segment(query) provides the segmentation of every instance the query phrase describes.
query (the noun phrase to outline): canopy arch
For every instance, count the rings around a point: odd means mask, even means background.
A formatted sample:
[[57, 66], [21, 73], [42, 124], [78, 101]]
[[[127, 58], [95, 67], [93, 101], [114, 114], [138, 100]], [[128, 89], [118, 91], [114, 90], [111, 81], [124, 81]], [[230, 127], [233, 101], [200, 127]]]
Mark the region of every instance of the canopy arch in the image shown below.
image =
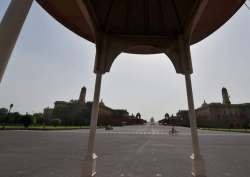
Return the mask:
[[[173, 75], [176, 75], [176, 69], [173, 63], [169, 57], [168, 57], [164, 51], [163, 52], [159, 52], [154, 54], [142, 54], [140, 55], [132, 53], [125, 52], [121, 52], [115, 59], [112, 64], [110, 68], [109, 75], [113, 75], [113, 70], [117, 71], [115, 72], [117, 73], [121, 68], [123, 71], [127, 71], [122, 69], [120, 65], [121, 63], [125, 64], [127, 69], [131, 68], [129, 66], [130, 64], [132, 68], [133, 67], [140, 68], [140, 70], [144, 70], [144, 66], [146, 70], [150, 70], [150, 66], [152, 66], [152, 69], [153, 71], [156, 66], [157, 68], [157, 64], [161, 63], [160, 66], [160, 67], [165, 69], [166, 73], [167, 72], [170, 70]], [[152, 46], [142, 46], [145, 47], [149, 47], [153, 49], [154, 50], [158, 49]], [[133, 50], [134, 47], [137, 48], [141, 46], [134, 46], [131, 48], [129, 48], [129, 50]], [[149, 64], [150, 62], [151, 64], [151, 65]], [[117, 67], [118, 65], [118, 69]]]
[[177, 39], [172, 38], [156, 37], [152, 37], [132, 36], [134, 37], [123, 35], [110, 35], [101, 33], [97, 39], [96, 44], [96, 54], [95, 67], [94, 69], [95, 73], [105, 73], [110, 71], [112, 64], [118, 55], [123, 52], [127, 53], [138, 54], [150, 54], [165, 53], [170, 59], [174, 66], [177, 73], [183, 74], [188, 73], [192, 73], [192, 65], [191, 60], [189, 43], [187, 39], [181, 34]]

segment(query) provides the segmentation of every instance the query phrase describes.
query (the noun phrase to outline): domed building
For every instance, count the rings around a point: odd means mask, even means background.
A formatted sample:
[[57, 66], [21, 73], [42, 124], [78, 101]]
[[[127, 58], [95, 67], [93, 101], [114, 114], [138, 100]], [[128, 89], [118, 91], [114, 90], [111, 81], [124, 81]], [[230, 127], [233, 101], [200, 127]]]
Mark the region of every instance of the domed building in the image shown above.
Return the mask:
[[243, 128], [247, 126], [250, 122], [250, 103], [235, 104], [231, 104], [230, 97], [226, 88], [224, 86], [222, 89], [222, 103], [215, 103], [203, 104], [200, 108], [196, 109], [197, 120], [200, 127], [209, 127], [228, 128]]
[[[220, 103], [212, 102], [214, 103], [208, 103], [204, 100], [203, 104], [201, 106], [195, 110], [197, 118], [197, 121], [198, 127], [225, 128], [244, 128], [248, 126], [250, 122], [250, 103], [232, 104], [230, 100], [230, 97], [226, 88], [224, 86], [222, 89], [222, 102]], [[189, 120], [188, 111], [186, 110], [180, 110], [176, 115], [176, 116], [171, 118], [169, 123], [172, 124], [189, 127]]]
[[[44, 111], [44, 118], [47, 124], [48, 123], [49, 123], [51, 119], [59, 119], [61, 120], [63, 125], [89, 125], [90, 123], [91, 110], [92, 106], [92, 102], [86, 102], [86, 86], [81, 89], [80, 95], [78, 100], [62, 101], [55, 101], [54, 106], [54, 108], [45, 108]], [[113, 109], [105, 105], [103, 100], [102, 99], [99, 105], [99, 114], [98, 125], [120, 125], [129, 124], [127, 125], [136, 124], [142, 124], [146, 122], [146, 121], [142, 119], [135, 116], [130, 116], [127, 110], [125, 109]]]

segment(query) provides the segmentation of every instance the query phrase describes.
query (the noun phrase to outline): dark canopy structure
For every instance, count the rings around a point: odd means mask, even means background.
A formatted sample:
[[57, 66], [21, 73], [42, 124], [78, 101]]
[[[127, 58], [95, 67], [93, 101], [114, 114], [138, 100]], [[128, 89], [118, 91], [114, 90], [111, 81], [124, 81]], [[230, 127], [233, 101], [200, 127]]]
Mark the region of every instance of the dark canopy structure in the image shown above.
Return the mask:
[[138, 54], [145, 54], [166, 53], [171, 60], [175, 68], [177, 73], [192, 73], [191, 61], [182, 59], [183, 57], [179, 55], [180, 51], [178, 40], [180, 36], [185, 38], [184, 46], [194, 44], [205, 38], [221, 26], [241, 7], [245, 0], [36, 0], [48, 13], [73, 32], [86, 39], [97, 44], [97, 54], [102, 55], [98, 49], [101, 48], [107, 52], [106, 56], [101, 56], [97, 63], [103, 63], [95, 67], [95, 71], [103, 73], [108, 72], [115, 58], [122, 52]]
[[[196, 7], [196, 5], [199, 0], [90, 0], [89, 5], [96, 24], [99, 31], [111, 34], [120, 35], [149, 37], [147, 36], [156, 37], [161, 37], [172, 38], [185, 30], [186, 27], [192, 17], [193, 11]], [[205, 38], [221, 26], [241, 7], [245, 0], [209, 0], [195, 28], [191, 38], [191, 44], [196, 43]], [[37, 0], [38, 3], [51, 15], [67, 28], [84, 38], [92, 42], [95, 42], [95, 36], [91, 32], [91, 28], [88, 24], [76, 1], [72, 0]], [[144, 47], [127, 52], [138, 53], [155, 53], [158, 51], [153, 51]]]
[[[193, 153], [191, 157], [192, 161], [192, 175], [196, 177], [206, 177], [204, 161], [200, 152], [192, 88], [191, 79], [192, 65], [190, 49], [190, 45], [197, 43], [208, 36], [223, 25], [226, 21], [230, 19], [243, 4], [246, 0], [37, 0], [38, 3], [54, 18], [70, 30], [82, 37], [96, 44], [95, 72], [96, 76], [95, 89], [91, 117], [91, 125], [88, 142], [88, 150], [83, 163], [82, 177], [96, 177], [96, 161], [95, 144], [102, 75], [110, 70], [112, 63], [119, 54], [123, 52], [138, 54], [147, 54], [164, 53], [169, 57], [173, 64], [177, 73], [185, 75], [190, 125], [192, 140]], [[0, 29], [0, 82], [19, 34], [26, 17], [32, 4], [33, 0], [12, 0], [1, 22]]]

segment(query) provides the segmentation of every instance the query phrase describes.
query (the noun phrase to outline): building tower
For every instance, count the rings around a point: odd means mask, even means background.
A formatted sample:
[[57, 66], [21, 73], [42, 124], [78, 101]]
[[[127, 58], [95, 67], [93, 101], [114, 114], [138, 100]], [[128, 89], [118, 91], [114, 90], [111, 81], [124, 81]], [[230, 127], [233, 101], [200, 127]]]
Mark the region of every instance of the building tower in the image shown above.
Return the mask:
[[86, 87], [82, 87], [79, 98], [79, 101], [78, 99], [79, 104], [85, 104], [86, 91]]
[[204, 101], [201, 107], [206, 107], [207, 105], [206, 101], [204, 99]]
[[222, 89], [222, 94], [223, 104], [231, 104], [227, 90], [224, 86]]

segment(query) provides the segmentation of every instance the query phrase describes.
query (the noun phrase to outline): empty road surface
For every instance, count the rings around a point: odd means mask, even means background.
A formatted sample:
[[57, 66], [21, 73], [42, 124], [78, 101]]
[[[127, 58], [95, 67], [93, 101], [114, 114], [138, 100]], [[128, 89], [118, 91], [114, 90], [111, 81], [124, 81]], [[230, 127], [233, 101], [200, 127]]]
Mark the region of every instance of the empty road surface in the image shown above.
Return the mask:
[[[191, 144], [190, 129], [177, 126], [178, 135], [172, 136], [168, 134], [171, 127], [155, 125], [144, 125], [142, 126], [132, 126], [116, 127], [112, 130], [107, 131], [103, 129], [98, 129], [97, 134], [97, 153], [98, 157], [97, 166], [97, 177], [104, 177], [190, 177], [191, 163], [190, 156], [192, 151]], [[82, 161], [86, 152], [88, 134], [88, 130], [70, 130], [66, 131], [0, 131], [0, 177], [80, 177]], [[208, 177], [250, 177], [250, 134], [216, 132], [199, 130], [200, 138], [201, 150], [205, 160], [207, 173]]]

